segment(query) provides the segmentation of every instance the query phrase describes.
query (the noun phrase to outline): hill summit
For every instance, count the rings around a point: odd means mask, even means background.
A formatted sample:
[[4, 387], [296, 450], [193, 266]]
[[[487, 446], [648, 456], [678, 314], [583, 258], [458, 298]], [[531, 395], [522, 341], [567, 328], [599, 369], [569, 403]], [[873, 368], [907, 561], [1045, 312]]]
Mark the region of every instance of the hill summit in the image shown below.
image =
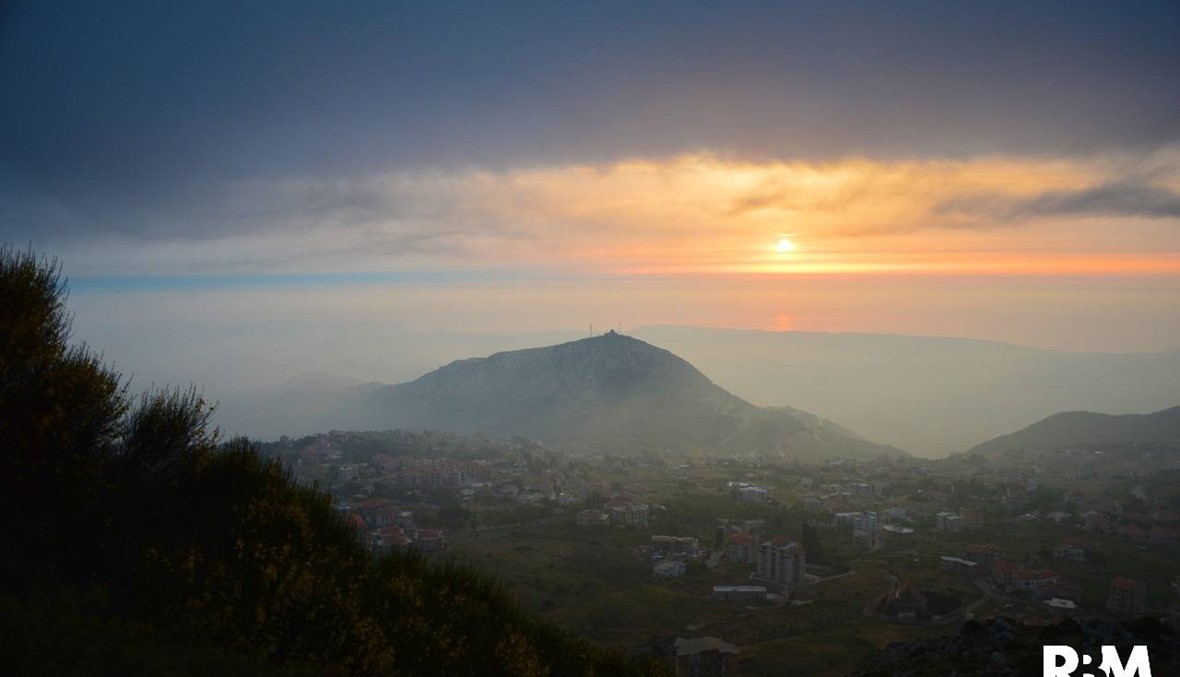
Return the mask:
[[480, 433], [500, 437], [527, 436], [557, 447], [633, 451], [731, 453], [751, 451], [782, 452], [788, 457], [816, 459], [840, 455], [857, 456], [899, 452], [891, 447], [873, 444], [832, 423], [793, 409], [761, 409], [721, 388], [686, 361], [668, 351], [613, 331], [602, 335], [548, 347], [496, 353], [488, 357], [459, 360], [410, 382], [377, 390], [367, 398], [369, 410], [386, 426], [439, 428], [462, 433]]

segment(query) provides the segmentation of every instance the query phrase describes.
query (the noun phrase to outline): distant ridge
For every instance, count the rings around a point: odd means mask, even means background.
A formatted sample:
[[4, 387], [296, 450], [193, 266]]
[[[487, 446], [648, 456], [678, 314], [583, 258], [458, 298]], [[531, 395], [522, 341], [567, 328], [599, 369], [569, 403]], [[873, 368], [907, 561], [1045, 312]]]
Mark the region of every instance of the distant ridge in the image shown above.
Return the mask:
[[602, 335], [547, 347], [496, 353], [488, 357], [459, 360], [409, 382], [376, 390], [366, 397], [367, 418], [383, 427], [434, 428], [502, 437], [527, 436], [557, 447], [704, 453], [780, 452], [790, 458], [811, 459], [904, 453], [892, 447], [874, 444], [831, 422], [795, 409], [761, 409], [717, 386], [689, 363], [668, 351], [613, 331]]
[[1040, 449], [1112, 443], [1117, 444], [1157, 443], [1180, 448], [1180, 406], [1148, 414], [1111, 415], [1091, 412], [1065, 412], [1052, 415], [1021, 430], [989, 440], [970, 449], [969, 454], [991, 453], [1015, 449]]

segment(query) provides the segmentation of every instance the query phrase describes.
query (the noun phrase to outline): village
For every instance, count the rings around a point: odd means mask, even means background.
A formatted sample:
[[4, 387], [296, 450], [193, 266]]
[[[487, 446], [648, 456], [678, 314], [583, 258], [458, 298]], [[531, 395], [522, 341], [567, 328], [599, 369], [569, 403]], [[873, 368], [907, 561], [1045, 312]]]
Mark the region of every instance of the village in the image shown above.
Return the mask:
[[500, 578], [525, 605], [586, 636], [635, 654], [654, 654], [675, 661], [727, 665], [746, 674], [769, 674], [782, 656], [803, 646], [817, 673], [850, 668], [860, 656], [906, 638], [945, 634], [967, 619], [1001, 616], [1036, 625], [1067, 617], [1156, 615], [1176, 623], [1180, 606], [1180, 581], [1172, 565], [1180, 548], [1180, 518], [1174, 503], [1180, 468], [1128, 471], [1116, 462], [1064, 476], [1058, 467], [970, 459], [930, 460], [897, 458], [805, 464], [757, 456], [689, 459], [669, 456], [556, 453], [531, 440], [494, 441], [442, 433], [334, 433], [270, 444], [301, 482], [315, 483], [330, 492], [337, 509], [374, 553], [398, 551], [465, 561]]

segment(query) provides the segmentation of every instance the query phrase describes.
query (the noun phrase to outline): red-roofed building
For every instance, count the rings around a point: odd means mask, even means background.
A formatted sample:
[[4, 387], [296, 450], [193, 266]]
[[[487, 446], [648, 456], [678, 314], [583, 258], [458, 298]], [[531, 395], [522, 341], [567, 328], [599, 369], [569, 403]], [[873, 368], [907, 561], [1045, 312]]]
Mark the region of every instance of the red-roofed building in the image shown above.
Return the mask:
[[384, 554], [395, 551], [404, 551], [408, 548], [409, 540], [403, 529], [397, 526], [384, 526], [370, 532], [369, 539], [370, 549], [377, 554]]
[[1056, 571], [1049, 569], [1038, 569], [1036, 570], [1016, 570], [1013, 575], [1015, 588], [1039, 597], [1042, 590], [1046, 590], [1059, 583], [1060, 577]]
[[349, 513], [345, 519], [346, 524], [355, 530], [362, 532], [367, 529], [367, 525], [363, 517], [355, 513]]

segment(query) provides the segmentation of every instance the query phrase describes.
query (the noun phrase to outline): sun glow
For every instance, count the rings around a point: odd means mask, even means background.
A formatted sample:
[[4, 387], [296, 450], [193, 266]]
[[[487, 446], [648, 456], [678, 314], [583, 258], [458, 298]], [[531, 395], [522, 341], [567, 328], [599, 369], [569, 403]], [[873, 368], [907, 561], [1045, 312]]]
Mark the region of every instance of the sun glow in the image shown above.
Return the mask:
[[777, 242], [775, 246], [775, 251], [780, 254], [787, 254], [795, 251], [795, 246], [789, 238], [785, 237], [781, 237]]

